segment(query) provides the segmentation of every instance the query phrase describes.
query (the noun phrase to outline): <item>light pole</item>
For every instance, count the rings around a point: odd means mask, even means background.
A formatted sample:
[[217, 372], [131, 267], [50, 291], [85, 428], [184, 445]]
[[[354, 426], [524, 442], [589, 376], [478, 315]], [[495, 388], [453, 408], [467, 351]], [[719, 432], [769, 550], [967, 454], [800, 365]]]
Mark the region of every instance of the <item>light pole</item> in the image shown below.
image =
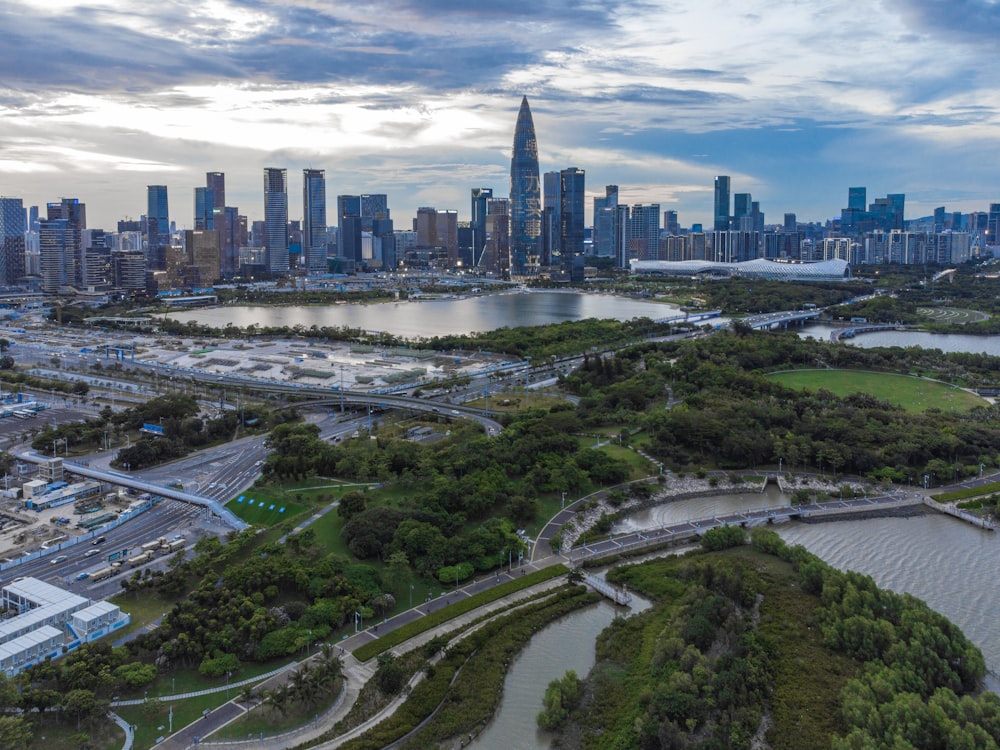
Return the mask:
[[562, 490], [561, 497], [561, 509], [564, 509], [565, 505], [565, 498], [566, 492]]
[[359, 632], [359, 623], [363, 629], [363, 617], [359, 611], [354, 611], [355, 619], [355, 633]]
[[410, 608], [412, 608], [412, 604], [414, 585], [410, 583], [409, 588], [409, 604]]

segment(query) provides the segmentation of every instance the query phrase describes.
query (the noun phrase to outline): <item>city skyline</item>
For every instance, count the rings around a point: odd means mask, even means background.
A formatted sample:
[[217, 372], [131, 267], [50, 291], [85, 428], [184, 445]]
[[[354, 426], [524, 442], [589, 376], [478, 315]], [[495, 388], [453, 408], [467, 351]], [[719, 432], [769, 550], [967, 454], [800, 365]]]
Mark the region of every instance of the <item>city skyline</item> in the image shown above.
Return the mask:
[[[72, 196], [88, 203], [91, 226], [111, 227], [120, 218], [142, 214], [148, 184], [166, 184], [175, 195], [190, 195], [210, 169], [227, 173], [227, 203], [256, 219], [264, 214], [259, 182], [264, 166], [325, 169], [329, 194], [388, 193], [398, 216], [413, 216], [423, 204], [467, 212], [468, 190], [479, 185], [507, 193], [511, 126], [523, 94], [531, 101], [542, 173], [577, 166], [588, 171], [588, 204], [609, 184], [621, 185], [622, 203], [654, 203], [678, 212], [684, 225], [713, 223], [713, 177], [729, 174], [733, 191], [751, 193], [771, 217], [793, 212], [805, 220], [832, 219], [844, 206], [846, 185], [867, 185], [872, 194], [906, 193], [910, 216], [927, 215], [938, 205], [961, 211], [984, 210], [996, 190], [990, 167], [1000, 154], [989, 29], [1000, 19], [1000, 7], [982, 0], [953, 3], [888, 0], [867, 10], [862, 29], [855, 9], [754, 1], [733, 9], [723, 2], [570, 7], [565, 1], [481, 7], [391, 2], [373, 8], [325, 8], [303, 1], [277, 5], [222, 0], [197, 10], [181, 4], [90, 3], [0, 0], [6, 28], [0, 94], [0, 193], [33, 206]], [[180, 227], [193, 225], [187, 210], [175, 214]], [[289, 214], [302, 215], [296, 199]], [[101, 37], [116, 43], [94, 47]]]

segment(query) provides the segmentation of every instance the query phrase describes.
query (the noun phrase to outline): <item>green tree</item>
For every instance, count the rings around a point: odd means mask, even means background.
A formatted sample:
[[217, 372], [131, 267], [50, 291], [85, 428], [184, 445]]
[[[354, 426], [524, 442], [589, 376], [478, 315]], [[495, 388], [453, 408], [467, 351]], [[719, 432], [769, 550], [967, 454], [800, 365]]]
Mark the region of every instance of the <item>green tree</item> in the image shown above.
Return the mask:
[[33, 740], [33, 732], [31, 726], [24, 715], [1, 715], [0, 720], [0, 746], [6, 750], [28, 750]]

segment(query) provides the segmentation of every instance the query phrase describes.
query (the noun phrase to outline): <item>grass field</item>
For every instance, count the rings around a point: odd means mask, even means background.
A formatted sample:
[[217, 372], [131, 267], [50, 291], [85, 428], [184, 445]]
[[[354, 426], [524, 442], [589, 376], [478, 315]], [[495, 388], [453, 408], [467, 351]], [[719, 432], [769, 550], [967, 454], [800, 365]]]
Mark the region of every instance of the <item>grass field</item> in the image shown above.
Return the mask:
[[272, 499], [258, 499], [252, 490], [246, 493], [242, 503], [235, 499], [229, 502], [226, 507], [243, 520], [253, 525], [270, 526], [298, 515], [305, 511], [306, 507], [295, 502]]
[[777, 373], [768, 376], [791, 388], [816, 391], [823, 388], [839, 396], [846, 396], [852, 393], [865, 393], [915, 412], [936, 408], [945, 411], [952, 410], [966, 412], [978, 406], [984, 406], [987, 402], [975, 395], [943, 383], [905, 375], [848, 370], [802, 370]]
[[987, 320], [990, 316], [984, 312], [957, 308], [943, 307], [935, 307], [933, 308], [918, 308], [917, 312], [922, 315], [927, 317], [938, 323], [961, 324], [979, 322]]

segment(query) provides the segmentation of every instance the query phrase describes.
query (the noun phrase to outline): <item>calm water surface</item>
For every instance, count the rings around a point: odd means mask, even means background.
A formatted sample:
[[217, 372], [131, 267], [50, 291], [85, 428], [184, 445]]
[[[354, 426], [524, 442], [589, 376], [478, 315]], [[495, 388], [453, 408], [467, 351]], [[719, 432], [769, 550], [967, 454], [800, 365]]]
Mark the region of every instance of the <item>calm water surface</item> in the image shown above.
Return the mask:
[[548, 291], [392, 303], [270, 307], [264, 306], [229, 306], [172, 313], [168, 317], [184, 322], [191, 321], [220, 328], [231, 324], [238, 327], [256, 326], [344, 326], [391, 333], [406, 338], [469, 334], [507, 327], [534, 326], [591, 318], [626, 320], [642, 317], [659, 318], [681, 315], [678, 307], [671, 304], [606, 295]]
[[[869, 574], [882, 587], [915, 595], [952, 620], [982, 651], [993, 676], [987, 681], [995, 692], [1000, 684], [994, 674], [1000, 673], [1000, 618], [996, 617], [1000, 598], [1000, 581], [994, 572], [1000, 567], [1000, 536], [948, 517], [930, 513], [914, 518], [890, 518], [808, 524], [793, 522], [773, 527], [790, 544], [801, 544], [836, 568]], [[594, 639], [612, 620], [616, 609], [608, 602], [568, 616], [538, 633], [515, 661], [506, 678], [504, 695], [496, 718], [471, 746], [480, 750], [507, 748], [514, 750], [544, 750], [549, 747], [549, 736], [537, 730], [535, 722], [547, 684], [572, 669], [582, 676], [595, 664]], [[638, 512], [618, 522], [614, 530], [624, 532], [749, 508], [785, 504], [789, 500], [770, 486], [767, 493], [746, 493], [668, 503]]]
[[[992, 355], [1000, 356], [1000, 335], [978, 336], [955, 334], [936, 334], [924, 332], [893, 331], [860, 334], [851, 339], [842, 339], [842, 343], [866, 348], [885, 347], [908, 347], [917, 346], [929, 349], [939, 349], [944, 352], [986, 353]], [[814, 337], [828, 342], [831, 332], [838, 329], [829, 325], [815, 324], [799, 329], [799, 335], [803, 337]]]

